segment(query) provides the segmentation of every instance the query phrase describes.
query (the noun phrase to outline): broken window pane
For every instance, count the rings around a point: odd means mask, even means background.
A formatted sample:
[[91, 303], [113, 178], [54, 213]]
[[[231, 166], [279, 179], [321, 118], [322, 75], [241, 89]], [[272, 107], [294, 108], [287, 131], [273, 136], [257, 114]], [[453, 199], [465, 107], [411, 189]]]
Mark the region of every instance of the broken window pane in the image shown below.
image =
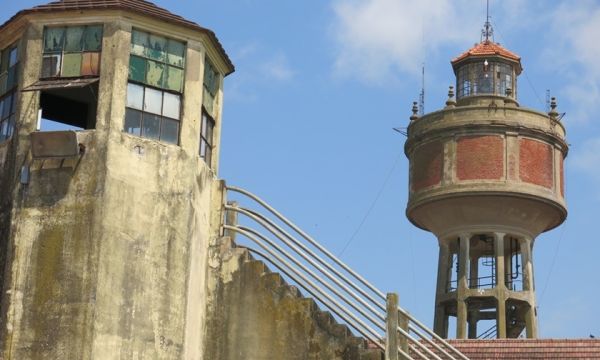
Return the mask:
[[134, 109], [143, 110], [144, 89], [142, 86], [131, 83], [128, 83], [127, 94], [127, 107], [136, 108]]
[[42, 78], [53, 77], [58, 76], [60, 68], [61, 59], [61, 55], [47, 55], [43, 57], [42, 72]]
[[124, 128], [125, 132], [139, 136], [141, 135], [141, 126], [142, 112], [136, 110], [130, 109], [126, 109], [126, 114]]
[[81, 72], [81, 75], [86, 76], [99, 75], [100, 65], [100, 53], [94, 52], [89, 53], [83, 53]]
[[73, 54], [65, 54], [62, 67], [62, 72], [61, 76], [66, 77], [77, 77], [81, 75], [81, 71], [82, 55], [81, 53], [75, 53]]
[[184, 73], [182, 69], [176, 68], [171, 66], [167, 66], [168, 74], [165, 88], [178, 92], [182, 92], [183, 80], [183, 75]]
[[168, 64], [173, 65], [180, 67], [184, 67], [184, 62], [185, 44], [181, 42], [173, 40], [169, 40], [167, 54], [168, 52], [168, 58], [167, 60]]
[[178, 144], [179, 122], [171, 119], [163, 118], [162, 122], [161, 141], [174, 144]]
[[149, 85], [162, 88], [164, 84], [165, 76], [165, 65], [154, 61], [148, 60], [147, 64], [146, 83]]
[[145, 92], [144, 107], [144, 111], [149, 112], [160, 115], [162, 108], [162, 91], [157, 90], [149, 88], [145, 88]]
[[166, 93], [165, 91], [163, 101], [163, 107], [162, 114], [167, 117], [176, 119], [180, 119], [180, 96], [174, 94]]
[[63, 49], [64, 40], [65, 28], [45, 28], [44, 51], [46, 53], [57, 52], [61, 52]]
[[149, 46], [146, 50], [146, 55], [148, 58], [164, 62], [166, 61], [166, 49], [167, 39], [163, 37], [155, 35], [149, 34]]
[[145, 82], [146, 78], [146, 60], [142, 58], [132, 55], [130, 58], [130, 62], [129, 79], [140, 82]]
[[101, 25], [92, 26], [86, 27], [84, 36], [83, 41], [83, 51], [100, 51], [102, 46], [103, 26]]
[[143, 117], [143, 121], [142, 136], [152, 139], [159, 139], [160, 127], [160, 116], [152, 114], [144, 113]]
[[66, 29], [65, 52], [80, 52], [82, 49], [82, 39], [84, 31], [84, 27], [69, 27]]

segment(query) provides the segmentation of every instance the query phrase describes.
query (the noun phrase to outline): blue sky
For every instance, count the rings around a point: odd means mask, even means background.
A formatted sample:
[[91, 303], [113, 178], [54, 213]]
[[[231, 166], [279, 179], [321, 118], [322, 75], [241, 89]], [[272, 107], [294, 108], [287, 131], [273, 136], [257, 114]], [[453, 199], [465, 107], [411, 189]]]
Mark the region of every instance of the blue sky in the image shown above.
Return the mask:
[[[241, 186], [262, 196], [337, 254], [357, 233], [341, 257], [384, 291], [399, 292], [401, 305], [427, 324], [432, 324], [437, 257], [436, 237], [409, 224], [404, 215], [407, 198], [407, 161], [403, 153], [404, 137], [391, 128], [407, 126], [411, 105], [419, 97], [421, 62], [426, 66], [426, 113], [443, 107], [449, 85], [455, 84], [449, 60], [478, 42], [485, 15], [485, 1], [464, 0], [309, 0], [303, 1], [269, 0], [230, 0], [208, 1], [158, 0], [154, 2], [214, 30], [238, 69], [225, 80], [225, 91], [220, 176], [231, 185]], [[524, 69], [518, 83], [520, 105], [544, 110], [546, 88], [559, 99], [559, 111], [568, 113], [564, 119], [571, 148], [566, 164], [567, 198], [570, 216], [564, 225], [536, 239], [534, 254], [540, 333], [542, 337], [577, 337], [600, 336], [600, 312], [596, 311], [600, 292], [600, 239], [596, 235], [600, 195], [600, 124], [594, 115], [600, 114], [600, 1], [587, 0], [492, 0], [492, 19], [496, 41], [522, 56]], [[1, 22], [20, 9], [45, 2], [24, 0], [2, 4]], [[371, 206], [363, 226], [358, 228]]]

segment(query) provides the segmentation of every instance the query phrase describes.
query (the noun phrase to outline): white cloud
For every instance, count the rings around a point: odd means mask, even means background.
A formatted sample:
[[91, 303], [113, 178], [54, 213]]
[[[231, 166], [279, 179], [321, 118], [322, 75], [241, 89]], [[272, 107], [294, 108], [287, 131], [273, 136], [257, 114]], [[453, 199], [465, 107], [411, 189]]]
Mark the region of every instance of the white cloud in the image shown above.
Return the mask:
[[261, 67], [262, 74], [273, 80], [282, 81], [288, 81], [293, 77], [294, 73], [290, 66], [286, 56], [282, 54], [278, 54], [265, 61]]
[[600, 180], [600, 137], [598, 138], [591, 139], [585, 142], [579, 147], [573, 151], [571, 162], [576, 169], [584, 172]]
[[478, 30], [481, 26], [482, 18], [479, 8], [472, 6], [472, 1], [468, 0], [334, 0], [333, 7], [336, 18], [333, 27], [334, 36], [338, 46], [335, 69], [338, 74], [353, 76], [371, 82], [381, 82], [394, 72], [409, 74], [417, 74], [425, 52], [435, 51], [441, 46], [458, 43], [471, 43], [478, 39]]
[[586, 123], [591, 119], [592, 114], [597, 114], [600, 109], [600, 67], [598, 63], [600, 56], [600, 42], [597, 38], [600, 34], [600, 2], [584, 0], [577, 2], [566, 0], [552, 13], [551, 43], [548, 51], [548, 55], [568, 80], [568, 85], [563, 89], [563, 94], [572, 105], [576, 112], [568, 117], [575, 122]]

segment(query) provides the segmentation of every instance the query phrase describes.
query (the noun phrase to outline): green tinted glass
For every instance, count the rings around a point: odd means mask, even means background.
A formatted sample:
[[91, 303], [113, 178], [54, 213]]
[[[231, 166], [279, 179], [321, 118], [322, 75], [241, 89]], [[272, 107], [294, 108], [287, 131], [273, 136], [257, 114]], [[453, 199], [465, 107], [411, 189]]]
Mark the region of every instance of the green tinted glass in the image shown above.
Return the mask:
[[184, 62], [185, 44], [174, 40], [169, 40], [167, 52], [168, 58], [167, 60], [168, 64], [173, 65], [180, 67], [184, 67]]
[[63, 49], [65, 33], [65, 28], [45, 28], [44, 45], [44, 53], [53, 52], [61, 52]]
[[83, 51], [100, 51], [102, 46], [103, 28], [102, 24], [101, 25], [93, 26], [86, 27], [84, 36], [83, 41]]
[[148, 34], [140, 31], [133, 30], [132, 35], [132, 42], [131, 53], [137, 55], [141, 56], [145, 56], [146, 48], [149, 47], [149, 41]]
[[168, 70], [168, 75], [165, 88], [175, 91], [180, 92], [182, 91], [183, 79], [183, 75], [184, 73], [182, 69], [176, 68], [171, 66], [167, 66]]
[[72, 54], [65, 54], [64, 56], [61, 76], [66, 77], [75, 77], [80, 76], [81, 72], [82, 54], [80, 53], [76, 53]]
[[148, 60], [147, 66], [146, 79], [146, 83], [149, 85], [162, 88], [165, 82], [165, 65], [154, 61]]
[[80, 52], [82, 49], [82, 39], [84, 31], [84, 27], [70, 27], [66, 29], [65, 48], [65, 52]]
[[130, 61], [129, 78], [132, 80], [140, 82], [146, 82], [146, 64], [147, 60], [133, 55], [130, 57]]
[[207, 111], [211, 114], [213, 114], [214, 97], [210, 94], [206, 88], [204, 88], [203, 93], [203, 105]]
[[146, 56], [151, 59], [157, 60], [162, 62], [166, 61], [166, 51], [167, 39], [163, 37], [151, 34], [149, 37], [149, 46], [146, 50]]

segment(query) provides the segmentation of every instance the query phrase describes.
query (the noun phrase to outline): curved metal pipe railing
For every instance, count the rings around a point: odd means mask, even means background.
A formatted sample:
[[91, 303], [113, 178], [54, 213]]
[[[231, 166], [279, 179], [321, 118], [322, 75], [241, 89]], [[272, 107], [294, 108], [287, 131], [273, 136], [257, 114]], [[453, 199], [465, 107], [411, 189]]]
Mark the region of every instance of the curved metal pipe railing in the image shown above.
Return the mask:
[[[251, 228], [234, 224], [224, 224], [223, 228], [237, 233], [249, 239], [263, 249], [266, 253], [247, 248], [275, 266], [293, 281], [308, 292], [355, 330], [382, 350], [385, 349], [384, 337], [372, 327], [385, 331], [386, 311], [386, 295], [370, 283], [297, 226], [256, 195], [240, 188], [226, 186], [225, 190], [243, 195], [251, 199], [292, 230], [309, 244], [304, 243], [268, 217], [251, 209], [235, 205], [223, 204], [224, 210], [242, 215], [259, 225], [282, 242], [291, 251], [288, 251], [259, 232]], [[410, 351], [422, 359], [433, 359], [437, 360], [456, 359], [468, 360], [469, 359], [402, 308], [398, 308], [398, 313], [410, 321], [407, 329], [398, 328], [398, 332], [408, 340]], [[413, 358], [399, 347], [398, 352], [406, 359]], [[298, 255], [303, 261], [298, 260], [292, 253]], [[334, 283], [330, 285], [323, 277]], [[357, 312], [361, 317], [356, 316], [353, 311]], [[321, 254], [331, 261], [325, 260]], [[307, 264], [315, 269], [308, 268]], [[317, 282], [325, 288], [321, 288]]]
[[[377, 331], [372, 329], [369, 325], [354, 315], [351, 311], [340, 305], [329, 295], [321, 289], [313, 282], [274, 252], [264, 243], [261, 235], [241, 228], [225, 225], [223, 228], [237, 232], [249, 238], [257, 244], [271, 256], [267, 256], [261, 255], [299, 285], [343, 319], [356, 330], [371, 341], [379, 345], [384, 350], [384, 346], [380, 342], [382, 337]], [[277, 261], [272, 261], [274, 257]]]

